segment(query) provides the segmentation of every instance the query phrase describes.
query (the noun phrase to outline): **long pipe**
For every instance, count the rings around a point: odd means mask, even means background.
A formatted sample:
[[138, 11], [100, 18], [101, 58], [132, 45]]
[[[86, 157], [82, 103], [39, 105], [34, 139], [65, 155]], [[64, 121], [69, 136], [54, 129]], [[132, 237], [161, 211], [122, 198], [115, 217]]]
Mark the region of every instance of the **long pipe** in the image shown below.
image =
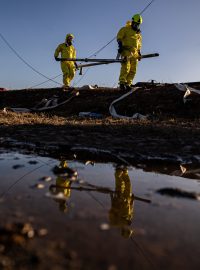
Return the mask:
[[99, 63], [94, 63], [84, 64], [80, 64], [79, 63], [78, 68], [87, 67], [99, 65], [107, 64], [114, 63], [112, 62], [101, 62]]
[[58, 58], [58, 61], [67, 61], [82, 62], [100, 62], [98, 63], [107, 62], [112, 62], [112, 63], [116, 62], [120, 62], [124, 61], [122, 59], [118, 60], [114, 59], [97, 59], [81, 58]]
[[[96, 62], [105, 64], [106, 63], [120, 63], [126, 61], [123, 59], [97, 59], [81, 58], [58, 58], [58, 61], [66, 61], [83, 62]], [[156, 57], [160, 55], [157, 53], [152, 53], [154, 54], [149, 54], [143, 55], [142, 54], [141, 59], [145, 58]]]
[[[54, 185], [53, 183], [50, 187], [50, 191], [51, 190], [54, 188], [59, 188], [64, 190], [65, 189], [72, 189], [81, 191], [98, 192], [108, 194], [114, 194], [118, 193], [115, 191], [110, 190], [112, 189], [107, 188], [95, 187], [97, 188], [85, 187], [81, 186], [75, 187], [65, 187], [58, 185]], [[137, 200], [147, 203], [151, 203], [151, 200], [149, 199], [144, 198], [136, 196], [133, 194], [135, 200]]]

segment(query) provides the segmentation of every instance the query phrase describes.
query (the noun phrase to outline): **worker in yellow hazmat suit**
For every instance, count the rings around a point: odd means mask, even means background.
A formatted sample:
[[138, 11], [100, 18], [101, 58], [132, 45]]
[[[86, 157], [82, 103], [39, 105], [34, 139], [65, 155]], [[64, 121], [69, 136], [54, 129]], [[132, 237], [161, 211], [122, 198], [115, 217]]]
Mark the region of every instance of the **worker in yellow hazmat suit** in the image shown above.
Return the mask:
[[115, 192], [111, 194], [111, 208], [109, 212], [109, 217], [110, 225], [113, 226], [120, 228], [121, 232], [121, 235], [126, 238], [128, 238], [132, 235], [133, 231], [130, 226], [133, 218], [133, 206], [134, 196], [132, 193], [132, 188], [127, 168], [125, 168], [117, 167], [115, 173]]
[[125, 61], [121, 63], [121, 69], [120, 73], [119, 80], [120, 89], [125, 90], [130, 90], [131, 88], [132, 82], [134, 78], [136, 73], [138, 60], [140, 60], [141, 55], [142, 37], [140, 29], [140, 24], [142, 23], [142, 19], [141, 15], [137, 14], [135, 14], [132, 18], [131, 24], [129, 20], [124, 28], [123, 26], [119, 31], [117, 35], [117, 40], [119, 48], [118, 47], [118, 52]]
[[[75, 48], [72, 44], [73, 38], [74, 40], [74, 35], [72, 34], [67, 34], [66, 36], [65, 43], [59, 44], [55, 51], [54, 56], [56, 61], [59, 61], [58, 57], [60, 53], [61, 54], [61, 58], [76, 58], [76, 52]], [[75, 75], [75, 70], [76, 72], [77, 65], [75, 62], [71, 61], [61, 61], [61, 69], [63, 73], [63, 80], [64, 88], [68, 88], [70, 85], [70, 83], [73, 79]]]
[[[58, 175], [56, 179], [56, 186], [55, 190], [51, 190], [51, 191], [54, 195], [63, 194], [63, 198], [57, 198], [53, 199], [59, 204], [59, 207], [60, 211], [65, 213], [68, 211], [67, 202], [71, 195], [71, 188], [70, 190], [71, 184], [72, 182], [70, 177], [62, 175]], [[68, 168], [68, 165], [66, 161], [65, 160], [61, 160], [60, 165], [59, 163], [59, 168], [62, 169]]]

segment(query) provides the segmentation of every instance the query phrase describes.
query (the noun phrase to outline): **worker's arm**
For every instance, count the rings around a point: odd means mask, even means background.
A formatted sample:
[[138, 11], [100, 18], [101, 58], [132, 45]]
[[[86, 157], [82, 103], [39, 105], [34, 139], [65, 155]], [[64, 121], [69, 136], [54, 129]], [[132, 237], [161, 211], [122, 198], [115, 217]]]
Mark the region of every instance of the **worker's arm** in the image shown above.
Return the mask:
[[118, 53], [121, 54], [123, 50], [123, 43], [122, 43], [124, 36], [124, 27], [120, 29], [117, 35], [118, 49]]
[[142, 42], [142, 38], [141, 34], [139, 34], [138, 39], [138, 59], [140, 62], [141, 58], [141, 52]]
[[61, 46], [59, 45], [56, 49], [54, 53], [54, 57], [56, 61], [59, 61], [59, 57], [58, 59], [59, 54], [61, 51]]
[[[72, 58], [76, 59], [76, 49], [74, 47]], [[78, 65], [75, 61], [74, 64], [77, 71], [78, 69]]]

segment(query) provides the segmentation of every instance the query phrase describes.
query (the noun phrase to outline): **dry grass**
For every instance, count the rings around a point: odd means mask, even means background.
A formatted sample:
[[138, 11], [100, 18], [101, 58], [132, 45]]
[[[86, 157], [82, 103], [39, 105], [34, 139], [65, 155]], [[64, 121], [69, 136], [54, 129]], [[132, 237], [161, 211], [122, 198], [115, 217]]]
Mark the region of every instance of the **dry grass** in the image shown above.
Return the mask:
[[191, 122], [191, 119], [177, 119], [173, 118], [157, 119], [152, 121], [150, 120], [138, 120], [116, 119], [112, 118], [111, 116], [100, 119], [84, 118], [76, 116], [70, 116], [66, 117], [48, 114], [46, 113], [15, 113], [15, 112], [0, 110], [0, 125], [6, 126], [21, 125], [39, 125], [64, 126], [68, 125], [73, 126], [103, 126], [112, 127], [123, 126], [129, 128], [138, 126], [148, 126], [168, 128], [169, 127], [189, 129], [198, 130], [200, 129], [200, 119], [193, 119]]
[[0, 124], [9, 126], [10, 125], [17, 125], [15, 124], [22, 125], [31, 125], [38, 124], [49, 125], [49, 124], [57, 126], [68, 125], [96, 125], [94, 126], [103, 125], [132, 125], [144, 123], [148, 123], [150, 122], [146, 120], [141, 122], [141, 121], [136, 120], [132, 121], [133, 120], [113, 119], [112, 117], [108, 117], [101, 119], [84, 118], [76, 116], [63, 117], [44, 113], [17, 113], [9, 111], [0, 111]]

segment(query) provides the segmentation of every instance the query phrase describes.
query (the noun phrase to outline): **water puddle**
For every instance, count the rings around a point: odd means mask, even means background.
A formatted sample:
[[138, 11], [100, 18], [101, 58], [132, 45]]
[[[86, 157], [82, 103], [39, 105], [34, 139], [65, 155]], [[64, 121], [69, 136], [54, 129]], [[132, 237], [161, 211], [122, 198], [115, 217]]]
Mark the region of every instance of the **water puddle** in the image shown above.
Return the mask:
[[56, 269], [104, 269], [108, 270], [129, 269], [199, 269], [200, 265], [198, 256], [200, 249], [198, 237], [200, 224], [199, 198], [200, 190], [200, 183], [197, 179], [187, 178], [155, 172], [154, 169], [145, 172], [142, 168], [128, 167], [111, 163], [101, 163], [73, 161], [63, 159], [59, 160], [38, 156], [25, 155], [14, 152], [0, 154], [0, 248], [0, 269], [21, 269], [22, 260], [25, 266], [32, 264], [38, 269], [44, 269], [48, 267]]

